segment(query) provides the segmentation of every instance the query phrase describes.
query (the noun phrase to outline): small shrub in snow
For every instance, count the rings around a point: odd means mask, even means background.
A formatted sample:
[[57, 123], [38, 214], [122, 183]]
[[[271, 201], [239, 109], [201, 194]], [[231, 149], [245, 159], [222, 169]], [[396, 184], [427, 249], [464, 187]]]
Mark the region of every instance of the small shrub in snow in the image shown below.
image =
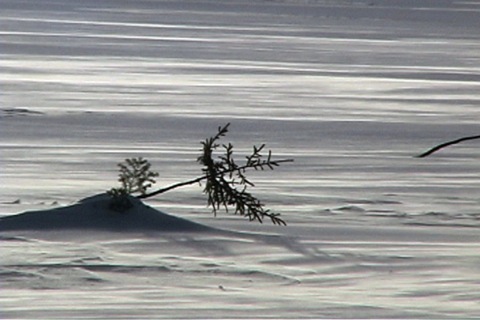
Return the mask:
[[149, 188], [156, 182], [154, 178], [159, 176], [158, 172], [154, 172], [150, 170], [151, 165], [149, 161], [140, 157], [138, 158], [134, 158], [126, 159], [124, 163], [119, 163], [118, 165], [120, 168], [119, 180], [122, 185], [121, 189], [125, 190], [127, 194], [132, 194], [136, 193], [145, 194], [147, 189]]
[[140, 157], [136, 158], [125, 159], [125, 163], [118, 163], [120, 173], [118, 181], [121, 183], [121, 187], [111, 189], [108, 193], [112, 198], [110, 206], [113, 209], [117, 211], [124, 211], [132, 207], [132, 205], [127, 196], [137, 193], [141, 195], [146, 194], [146, 190], [152, 186], [156, 182], [154, 178], [158, 176], [158, 172], [154, 172], [150, 170], [151, 165], [149, 161]]

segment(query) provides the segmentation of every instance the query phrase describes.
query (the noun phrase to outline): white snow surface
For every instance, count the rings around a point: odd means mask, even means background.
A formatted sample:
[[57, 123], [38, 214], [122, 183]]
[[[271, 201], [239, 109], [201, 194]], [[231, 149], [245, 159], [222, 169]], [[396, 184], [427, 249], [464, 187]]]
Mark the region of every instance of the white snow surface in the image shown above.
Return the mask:
[[[395, 318], [460, 319], [480, 317], [480, 149], [477, 140], [452, 146], [422, 160], [414, 156], [443, 141], [480, 133], [480, 3], [476, 1], [436, 0], [283, 0], [273, 1], [247, 0], [33, 1], [0, 0], [0, 186], [0, 319], [58, 319]], [[239, 161], [251, 151], [251, 145], [266, 143], [276, 158], [295, 158], [271, 172], [250, 172], [256, 187], [253, 192], [289, 223], [284, 227], [252, 223], [242, 217], [221, 213], [214, 218], [198, 185], [187, 186], [135, 204], [127, 213], [112, 213], [103, 192], [117, 185], [117, 163], [128, 157], [145, 156], [160, 173], [156, 187], [199, 177], [199, 142], [228, 121], [232, 128], [225, 140], [234, 143]]]
[[69, 206], [39, 211], [26, 212], [19, 215], [13, 215], [0, 218], [0, 231], [25, 230], [83, 230], [87, 229], [123, 232], [140, 231], [146, 231], [150, 230], [159, 232], [163, 231], [167, 232], [178, 231], [184, 232], [193, 231], [205, 231], [210, 229], [201, 225], [178, 217], [174, 217], [154, 209], [144, 204], [139, 200], [132, 196], [127, 196], [128, 207], [122, 208], [112, 208], [113, 200], [108, 194], [104, 193], [83, 199], [76, 204]]

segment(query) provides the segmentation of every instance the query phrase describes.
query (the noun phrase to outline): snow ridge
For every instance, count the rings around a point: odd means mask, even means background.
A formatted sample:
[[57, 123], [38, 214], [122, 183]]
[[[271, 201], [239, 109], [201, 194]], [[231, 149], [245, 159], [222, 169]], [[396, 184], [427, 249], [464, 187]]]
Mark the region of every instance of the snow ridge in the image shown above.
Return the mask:
[[47, 210], [26, 212], [16, 215], [4, 217], [0, 218], [0, 231], [19, 230], [40, 230], [63, 229], [94, 229], [116, 231], [202, 231], [212, 230], [209, 227], [184, 219], [172, 216], [152, 208], [146, 205], [139, 200], [133, 197], [129, 198], [134, 206], [127, 211], [120, 213], [109, 208], [109, 196], [106, 194], [99, 194], [81, 200], [74, 205]]

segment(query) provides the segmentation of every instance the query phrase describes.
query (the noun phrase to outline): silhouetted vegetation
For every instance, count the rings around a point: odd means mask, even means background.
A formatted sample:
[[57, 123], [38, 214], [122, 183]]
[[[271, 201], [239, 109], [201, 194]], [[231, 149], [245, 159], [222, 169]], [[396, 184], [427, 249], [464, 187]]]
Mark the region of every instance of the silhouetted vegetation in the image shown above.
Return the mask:
[[[222, 207], [227, 213], [231, 210], [236, 214], [247, 217], [251, 221], [255, 220], [262, 223], [265, 218], [269, 218], [273, 224], [286, 225], [285, 221], [279, 217], [280, 213], [275, 213], [266, 208], [260, 200], [249, 192], [249, 188], [256, 186], [246, 175], [246, 171], [250, 169], [258, 170], [273, 169], [282, 163], [294, 161], [291, 159], [273, 160], [271, 151], [264, 155], [265, 144], [258, 146], [254, 145], [251, 154], [247, 156], [244, 163], [238, 164], [234, 157], [234, 147], [231, 143], [225, 144], [220, 144], [219, 140], [227, 134], [230, 125], [229, 123], [222, 127], [218, 127], [218, 132], [213, 136], [202, 141], [202, 154], [198, 157], [197, 162], [202, 165], [202, 175], [196, 178], [171, 185], [149, 193], [146, 192], [155, 182], [154, 178], [159, 174], [150, 170], [150, 164], [147, 159], [139, 158], [126, 159], [124, 163], [117, 164], [120, 168], [119, 180], [123, 186], [112, 189], [108, 192], [112, 198], [111, 207], [118, 211], [125, 211], [131, 204], [127, 197], [133, 195], [140, 199], [149, 198], [177, 188], [198, 183], [204, 183], [203, 191], [207, 198], [207, 206], [212, 208], [214, 216]], [[220, 155], [215, 154], [220, 150], [222, 151]]]
[[421, 158], [426, 157], [448, 146], [460, 143], [465, 141], [477, 139], [480, 139], [480, 135], [477, 135], [473, 136], [468, 136], [457, 139], [451, 141], [445, 142], [436, 146], [417, 156], [417, 157]]

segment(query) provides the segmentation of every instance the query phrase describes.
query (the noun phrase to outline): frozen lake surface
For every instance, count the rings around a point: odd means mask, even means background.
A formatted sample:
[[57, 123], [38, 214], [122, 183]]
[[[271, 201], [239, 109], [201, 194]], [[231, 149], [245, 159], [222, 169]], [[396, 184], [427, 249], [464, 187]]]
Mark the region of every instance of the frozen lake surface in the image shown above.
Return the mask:
[[104, 191], [116, 185], [117, 163], [128, 157], [144, 156], [160, 172], [159, 187], [189, 179], [202, 173], [196, 163], [201, 141], [215, 133], [217, 127], [231, 121], [231, 131], [225, 141], [232, 141], [240, 158], [249, 153], [252, 144], [266, 143], [276, 157], [296, 159], [272, 172], [252, 173], [257, 186], [255, 193], [287, 221], [288, 227], [252, 224], [241, 218], [221, 213], [214, 219], [198, 186], [182, 188], [145, 202], [153, 208], [212, 227], [233, 232], [152, 232], [147, 230], [124, 233], [83, 230], [1, 232], [0, 291], [0, 318], [5, 319], [48, 319], [257, 318], [480, 318], [480, 146], [476, 140], [453, 146], [422, 160], [414, 156], [443, 141], [480, 133], [480, 4], [474, 1], [437, 0], [251, 1], [89, 1], [58, 0], [38, 1], [0, 0], [0, 180], [0, 215], [8, 216], [28, 210], [49, 210]]

